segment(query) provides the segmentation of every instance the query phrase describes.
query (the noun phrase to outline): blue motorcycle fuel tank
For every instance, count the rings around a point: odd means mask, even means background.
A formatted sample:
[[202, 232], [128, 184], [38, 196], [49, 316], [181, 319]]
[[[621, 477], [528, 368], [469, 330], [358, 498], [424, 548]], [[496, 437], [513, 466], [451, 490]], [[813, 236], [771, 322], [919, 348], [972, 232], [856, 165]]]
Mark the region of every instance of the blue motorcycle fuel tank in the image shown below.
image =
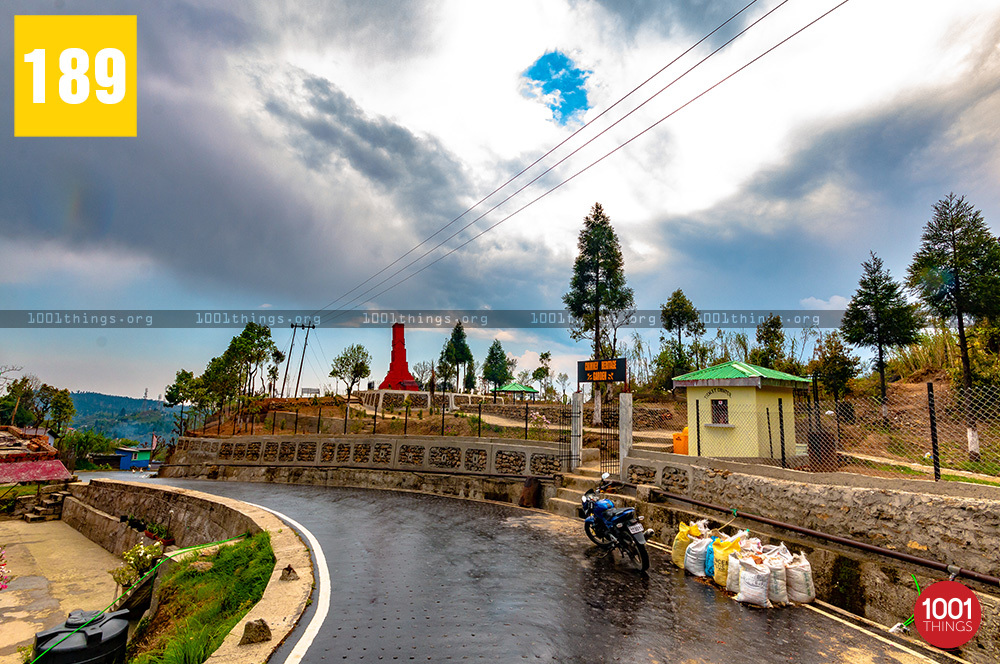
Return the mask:
[[594, 510], [593, 510], [595, 514], [600, 514], [609, 509], [614, 508], [614, 503], [609, 499], [605, 498], [596, 501], [594, 505]]

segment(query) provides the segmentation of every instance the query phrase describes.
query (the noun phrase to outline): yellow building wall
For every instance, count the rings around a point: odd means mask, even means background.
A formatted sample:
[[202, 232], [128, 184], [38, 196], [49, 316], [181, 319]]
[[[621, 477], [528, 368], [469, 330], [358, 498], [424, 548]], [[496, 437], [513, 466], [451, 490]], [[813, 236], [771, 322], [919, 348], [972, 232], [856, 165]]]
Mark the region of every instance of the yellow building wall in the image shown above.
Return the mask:
[[[697, 456], [699, 451], [696, 401], [700, 412], [700, 456], [713, 457], [781, 458], [780, 429], [778, 417], [778, 398], [782, 400], [784, 419], [785, 449], [786, 458], [796, 454], [794, 415], [792, 400], [792, 390], [788, 388], [730, 386], [726, 387], [692, 387], [687, 389], [689, 438], [688, 443], [688, 455]], [[726, 399], [728, 403], [728, 425], [712, 424], [711, 401], [715, 399]], [[770, 438], [768, 432], [768, 415], [771, 427]]]

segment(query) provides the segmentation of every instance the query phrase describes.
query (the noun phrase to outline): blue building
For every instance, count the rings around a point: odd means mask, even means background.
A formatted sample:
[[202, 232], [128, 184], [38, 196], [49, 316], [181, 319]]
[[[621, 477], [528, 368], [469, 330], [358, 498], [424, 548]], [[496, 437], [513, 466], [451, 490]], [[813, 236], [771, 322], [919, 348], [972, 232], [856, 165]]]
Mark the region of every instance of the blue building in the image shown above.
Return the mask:
[[154, 447], [117, 447], [114, 453], [119, 456], [119, 470], [130, 470], [133, 468], [137, 468], [145, 470], [149, 468], [150, 460]]

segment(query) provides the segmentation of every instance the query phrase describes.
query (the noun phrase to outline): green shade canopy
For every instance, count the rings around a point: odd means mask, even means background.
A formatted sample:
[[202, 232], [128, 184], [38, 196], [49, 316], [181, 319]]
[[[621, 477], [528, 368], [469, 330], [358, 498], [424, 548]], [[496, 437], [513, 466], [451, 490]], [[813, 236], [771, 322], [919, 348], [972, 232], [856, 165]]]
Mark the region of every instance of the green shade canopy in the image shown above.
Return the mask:
[[751, 386], [759, 388], [764, 386], [798, 388], [805, 388], [811, 383], [809, 379], [743, 362], [734, 361], [713, 366], [673, 378], [674, 385], [680, 387], [729, 386]]
[[522, 393], [537, 393], [537, 390], [529, 386], [525, 386], [517, 382], [511, 382], [495, 391], [501, 392]]

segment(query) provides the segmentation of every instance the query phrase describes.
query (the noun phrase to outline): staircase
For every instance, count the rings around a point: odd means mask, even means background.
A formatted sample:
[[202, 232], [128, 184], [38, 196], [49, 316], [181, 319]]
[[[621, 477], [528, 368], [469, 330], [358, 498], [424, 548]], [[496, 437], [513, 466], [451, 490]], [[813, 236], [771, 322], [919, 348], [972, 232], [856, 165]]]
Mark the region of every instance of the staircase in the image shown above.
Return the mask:
[[67, 490], [48, 494], [43, 494], [40, 504], [36, 503], [29, 512], [23, 514], [22, 519], [27, 522], [31, 523], [35, 522], [57, 520], [61, 518], [63, 503], [66, 497], [72, 495]]
[[[588, 489], [594, 488], [599, 484], [601, 477], [600, 465], [598, 460], [597, 462], [589, 462], [570, 473], [563, 474], [563, 486], [557, 490], [557, 494], [547, 502], [546, 510], [555, 514], [574, 518], [578, 518], [578, 510], [581, 505], [581, 498]], [[605, 494], [619, 507], [625, 506], [635, 500], [626, 496], [614, 494]]]

